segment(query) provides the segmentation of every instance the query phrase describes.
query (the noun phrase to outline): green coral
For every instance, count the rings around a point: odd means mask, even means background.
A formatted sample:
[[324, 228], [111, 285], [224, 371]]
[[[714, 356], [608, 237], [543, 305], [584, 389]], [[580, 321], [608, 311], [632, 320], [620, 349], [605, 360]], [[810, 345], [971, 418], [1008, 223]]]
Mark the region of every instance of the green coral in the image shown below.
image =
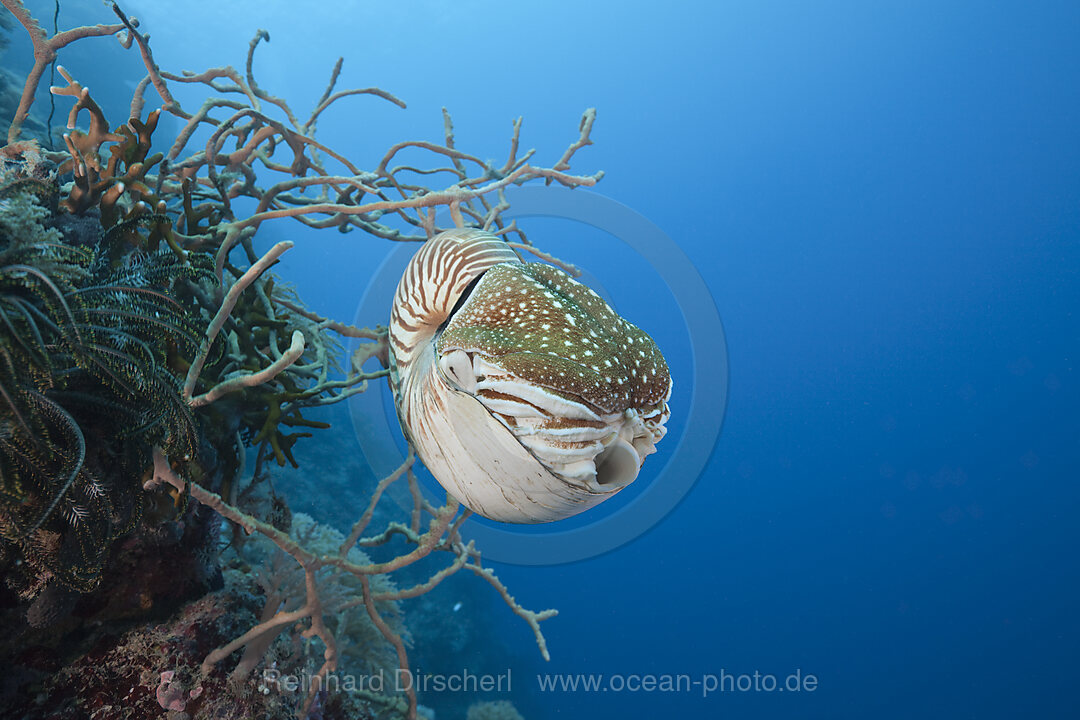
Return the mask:
[[43, 223], [51, 214], [47, 208], [42, 206], [32, 194], [23, 188], [7, 186], [3, 190], [6, 197], [0, 200], [0, 236], [8, 238], [16, 238], [23, 244], [59, 243], [62, 236], [57, 229], [44, 227]]

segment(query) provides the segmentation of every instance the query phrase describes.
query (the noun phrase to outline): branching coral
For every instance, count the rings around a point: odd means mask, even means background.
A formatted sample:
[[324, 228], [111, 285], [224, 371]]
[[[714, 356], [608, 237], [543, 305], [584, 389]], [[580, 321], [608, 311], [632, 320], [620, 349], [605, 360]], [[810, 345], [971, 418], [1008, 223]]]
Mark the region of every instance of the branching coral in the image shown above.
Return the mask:
[[[401, 100], [377, 87], [337, 90], [340, 59], [323, 94], [305, 120], [255, 81], [254, 52], [270, 35], [260, 29], [249, 44], [244, 71], [223, 67], [177, 75], [160, 69], [136, 20], [111, 6], [120, 23], [73, 29], [49, 38], [18, 0], [0, 0], [30, 34], [36, 57], [8, 138], [17, 140], [45, 66], [53, 60], [57, 49], [83, 37], [116, 35], [126, 47], [137, 46], [148, 74], [134, 92], [128, 122], [111, 130], [104, 112], [70, 71], [58, 68], [68, 85], [51, 89], [55, 95], [74, 98], [65, 137], [66, 153], [40, 153], [72, 179], [59, 189], [58, 211], [99, 217], [103, 235], [96, 251], [105, 274], [91, 282], [55, 288], [54, 273], [10, 269], [6, 274], [34, 287], [41, 309], [56, 333], [73, 336], [81, 327], [105, 328], [121, 353], [133, 356], [121, 374], [126, 383], [156, 383], [154, 406], [178, 409], [154, 419], [154, 448], [143, 447], [141, 487], [148, 493], [172, 492], [179, 503], [189, 495], [234, 524], [236, 540], [258, 532], [294, 561], [304, 596], [276, 599], [282, 587], [267, 585], [267, 611], [254, 627], [205, 656], [201, 673], [211, 676], [234, 651], [247, 648], [234, 673], [245, 674], [258, 662], [259, 648], [283, 630], [302, 624], [301, 636], [322, 644], [321, 679], [338, 667], [340, 614], [362, 608], [402, 669], [408, 669], [406, 644], [390, 609], [399, 601], [425, 594], [450, 575], [465, 568], [492, 585], [509, 607], [529, 624], [545, 659], [548, 651], [538, 624], [556, 613], [528, 611], [518, 603], [458, 530], [469, 515], [452, 496], [435, 508], [417, 491], [412, 458], [379, 484], [348, 536], [332, 551], [241, 510], [235, 500], [265, 478], [265, 461], [295, 462], [290, 447], [310, 429], [324, 426], [301, 415], [304, 408], [340, 402], [386, 372], [361, 370], [367, 357], [386, 357], [386, 329], [358, 328], [314, 314], [268, 270], [292, 244], [282, 242], [260, 257], [254, 250], [253, 237], [264, 222], [288, 217], [311, 228], [336, 228], [394, 241], [423, 241], [439, 232], [435, 211], [445, 207], [456, 226], [480, 227], [501, 236], [517, 235], [510, 245], [574, 272], [574, 268], [536, 249], [515, 224], [504, 222], [506, 188], [536, 179], [569, 187], [592, 186], [603, 174], [571, 175], [569, 166], [576, 152], [589, 144], [595, 111], [585, 111], [575, 139], [552, 167], [533, 164], [534, 151], [520, 152], [521, 119], [514, 123], [506, 162], [485, 161], [456, 147], [451, 116], [444, 111], [442, 142], [408, 141], [389, 147], [373, 170], [364, 170], [314, 137], [321, 114], [345, 97], [368, 95], [405, 107]], [[366, 535], [385, 488], [406, 478], [415, 503], [408, 519]], [[399, 590], [386, 576], [436, 553], [445, 553], [446, 563], [424, 581]], [[50, 428], [24, 428], [28, 435], [51, 438], [49, 444], [77, 447], [68, 417], [54, 409]], [[194, 113], [184, 109], [169, 88], [177, 83], [206, 85], [213, 93]], [[184, 124], [166, 151], [151, 153], [161, 112], [178, 117]], [[356, 549], [387, 545], [402, 538], [412, 549], [384, 562], [373, 562]], [[339, 337], [366, 339], [344, 373], [335, 366]], [[164, 288], [134, 280], [159, 266], [172, 268], [175, 282]], [[187, 320], [145, 317], [152, 300], [182, 308]], [[56, 477], [77, 477], [78, 453], [58, 454]], [[29, 412], [9, 398], [2, 410], [8, 428]], [[62, 407], [52, 397], [27, 390], [23, 402], [42, 408]], [[431, 156], [433, 167], [395, 164], [405, 151]], [[135, 329], [106, 326], [103, 313], [138, 322]], [[79, 311], [89, 319], [80, 324], [65, 305], [67, 297], [80, 297]], [[355, 592], [351, 599], [326, 589], [330, 576]], [[23, 331], [12, 336], [33, 355], [37, 338]], [[143, 114], [151, 86], [160, 100], [160, 109]], [[247, 473], [244, 443], [255, 445], [254, 470]], [[317, 699], [317, 682], [298, 711], [301, 718]], [[406, 716], [416, 718], [418, 700], [410, 687]], [[441, 189], [420, 184], [440, 175], [450, 179]], [[161, 342], [151, 347], [139, 332], [149, 332]], [[107, 376], [122, 372], [102, 360]], [[90, 120], [85, 132], [76, 128], [83, 115]], [[188, 430], [175, 418], [192, 418]], [[190, 333], [191, 321], [206, 329]]]
[[[363, 603], [356, 600], [362, 597], [360, 578], [332, 566], [326, 566], [315, 575], [328, 625], [334, 632], [340, 654], [349, 657], [349, 670], [369, 675], [392, 675], [397, 666], [396, 652], [375, 627]], [[306, 577], [303, 568], [269, 541], [260, 537], [261, 543], [249, 543], [245, 548], [246, 556], [262, 554], [262, 565], [256, 577], [266, 596], [261, 625], [265, 632], [251, 637], [245, 645], [243, 655], [231, 674], [235, 679], [246, 680], [275, 637], [289, 627], [267, 622], [280, 611], [294, 611], [304, 603]], [[306, 514], [298, 512], [292, 519], [289, 535], [312, 552], [322, 554], [336, 553], [344, 541], [344, 535], [333, 528], [319, 524]], [[399, 603], [394, 598], [397, 589], [389, 575], [375, 575], [372, 580], [377, 612], [395, 635], [405, 636]], [[357, 547], [352, 547], [345, 558], [357, 566], [371, 564], [367, 555]], [[269, 550], [258, 547], [258, 553], [252, 553], [252, 546], [269, 546]]]

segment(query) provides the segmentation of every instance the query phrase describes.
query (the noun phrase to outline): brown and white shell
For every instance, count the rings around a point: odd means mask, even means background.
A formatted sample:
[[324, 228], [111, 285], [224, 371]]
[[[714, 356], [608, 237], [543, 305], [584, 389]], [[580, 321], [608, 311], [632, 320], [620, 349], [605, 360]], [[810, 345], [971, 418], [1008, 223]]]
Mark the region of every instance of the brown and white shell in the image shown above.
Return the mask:
[[635, 479], [643, 462], [664, 435], [672, 383], [666, 362], [651, 337], [618, 315], [599, 295], [554, 266], [522, 262], [505, 242], [479, 229], [448, 230], [426, 242], [411, 260], [397, 288], [389, 326], [392, 389], [402, 427], [423, 462], [446, 490], [475, 512], [495, 520], [520, 523], [549, 522], [578, 514], [620, 491]]

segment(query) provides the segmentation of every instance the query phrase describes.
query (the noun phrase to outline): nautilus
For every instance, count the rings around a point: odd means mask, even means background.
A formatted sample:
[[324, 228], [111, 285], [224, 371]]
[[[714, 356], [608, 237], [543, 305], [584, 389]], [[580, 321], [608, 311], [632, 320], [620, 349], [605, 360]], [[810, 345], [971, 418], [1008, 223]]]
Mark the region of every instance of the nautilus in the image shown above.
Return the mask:
[[396, 289], [389, 324], [390, 382], [401, 427], [425, 466], [450, 494], [476, 513], [497, 521], [520, 523], [550, 522], [575, 515], [614, 495], [635, 480], [644, 461], [665, 434], [672, 383], [667, 364], [652, 338], [617, 314], [598, 294], [553, 265], [522, 262], [508, 243], [482, 230], [455, 228], [429, 239], [411, 259]]

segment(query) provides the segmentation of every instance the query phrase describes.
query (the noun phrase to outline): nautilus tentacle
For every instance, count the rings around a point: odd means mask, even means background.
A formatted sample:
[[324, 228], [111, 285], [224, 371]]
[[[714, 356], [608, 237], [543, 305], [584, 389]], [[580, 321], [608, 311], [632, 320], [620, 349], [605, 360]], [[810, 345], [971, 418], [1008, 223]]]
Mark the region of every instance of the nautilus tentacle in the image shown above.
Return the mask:
[[428, 469], [449, 492], [478, 514], [506, 522], [547, 522], [576, 514], [617, 493], [635, 479], [644, 459], [664, 435], [672, 382], [665, 362], [652, 338], [616, 314], [598, 295], [554, 266], [522, 262], [504, 241], [478, 230], [460, 229], [445, 232], [427, 242], [412, 259], [398, 286], [390, 318], [391, 382], [402, 427]]

